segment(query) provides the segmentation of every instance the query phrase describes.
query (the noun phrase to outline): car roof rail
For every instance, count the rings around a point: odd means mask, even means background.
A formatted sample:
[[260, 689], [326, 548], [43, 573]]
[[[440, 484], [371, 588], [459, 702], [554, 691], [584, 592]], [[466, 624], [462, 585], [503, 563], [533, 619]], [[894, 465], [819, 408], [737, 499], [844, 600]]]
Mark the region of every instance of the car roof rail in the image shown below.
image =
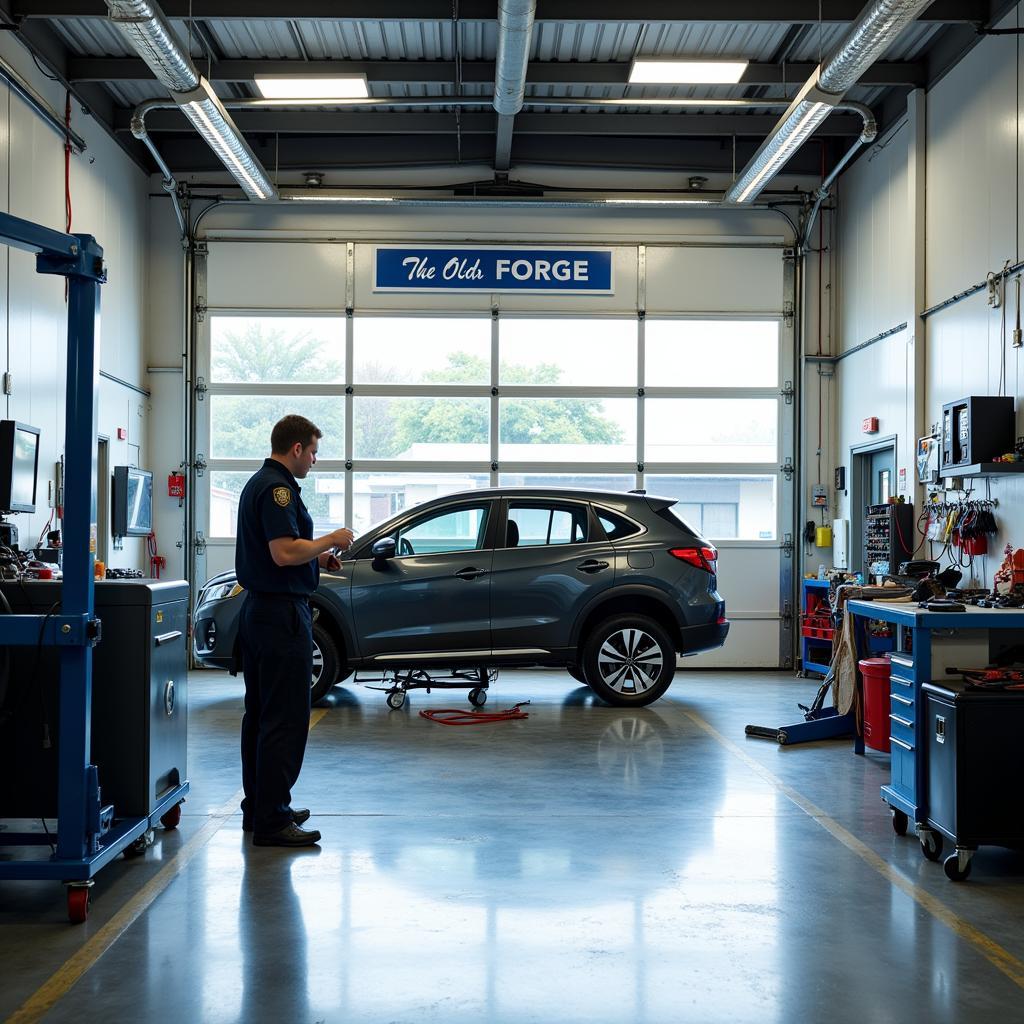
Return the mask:
[[647, 493], [646, 489], [630, 489], [627, 493], [633, 494], [644, 495]]

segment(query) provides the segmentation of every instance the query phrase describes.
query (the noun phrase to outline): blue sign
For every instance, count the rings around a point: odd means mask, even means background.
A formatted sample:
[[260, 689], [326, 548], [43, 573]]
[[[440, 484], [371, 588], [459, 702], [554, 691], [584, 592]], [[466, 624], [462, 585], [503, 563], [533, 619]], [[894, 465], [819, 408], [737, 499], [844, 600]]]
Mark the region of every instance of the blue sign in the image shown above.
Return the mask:
[[382, 245], [375, 248], [374, 291], [486, 292], [490, 293], [517, 292], [587, 294], [612, 294], [612, 249], [539, 249], [484, 247], [407, 247]]

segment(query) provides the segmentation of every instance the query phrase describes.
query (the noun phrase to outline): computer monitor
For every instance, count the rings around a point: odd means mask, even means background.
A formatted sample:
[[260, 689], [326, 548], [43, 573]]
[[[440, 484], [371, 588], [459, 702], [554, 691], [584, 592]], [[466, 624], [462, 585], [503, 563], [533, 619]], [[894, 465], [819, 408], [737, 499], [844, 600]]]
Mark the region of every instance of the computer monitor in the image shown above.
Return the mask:
[[35, 513], [36, 508], [36, 496], [40, 429], [26, 424], [11, 420], [1, 420], [0, 425], [0, 514], [11, 512]]
[[151, 472], [128, 466], [116, 466], [114, 470], [112, 494], [112, 533], [114, 537], [135, 536], [146, 536], [152, 531], [153, 477]]

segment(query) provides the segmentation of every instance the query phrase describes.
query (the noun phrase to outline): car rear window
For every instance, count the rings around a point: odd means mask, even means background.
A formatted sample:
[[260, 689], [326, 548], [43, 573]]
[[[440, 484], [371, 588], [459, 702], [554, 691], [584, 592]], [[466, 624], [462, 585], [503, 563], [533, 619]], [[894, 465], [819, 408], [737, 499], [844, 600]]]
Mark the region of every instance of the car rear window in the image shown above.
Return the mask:
[[603, 508], [595, 508], [598, 519], [605, 531], [608, 540], [613, 541], [628, 537], [640, 532], [641, 527], [635, 523], [615, 513]]

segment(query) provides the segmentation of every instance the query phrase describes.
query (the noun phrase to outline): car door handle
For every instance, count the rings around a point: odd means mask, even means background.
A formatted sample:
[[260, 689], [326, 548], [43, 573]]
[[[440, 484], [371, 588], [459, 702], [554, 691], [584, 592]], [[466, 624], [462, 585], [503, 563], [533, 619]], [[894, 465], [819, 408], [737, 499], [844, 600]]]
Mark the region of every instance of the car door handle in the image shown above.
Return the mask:
[[589, 573], [595, 573], [607, 568], [610, 564], [606, 561], [601, 561], [590, 559], [579, 564], [576, 568], [581, 571]]
[[459, 578], [466, 580], [473, 580], [486, 574], [488, 570], [472, 567], [467, 567], [455, 573], [454, 575]]

